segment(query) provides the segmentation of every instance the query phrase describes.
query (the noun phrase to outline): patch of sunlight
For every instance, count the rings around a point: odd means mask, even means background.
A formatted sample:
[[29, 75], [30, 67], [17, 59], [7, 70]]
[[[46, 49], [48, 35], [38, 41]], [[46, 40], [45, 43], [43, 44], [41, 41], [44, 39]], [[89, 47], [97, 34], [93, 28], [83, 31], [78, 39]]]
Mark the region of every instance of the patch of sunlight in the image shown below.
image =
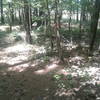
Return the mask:
[[14, 26], [13, 25], [12, 30], [16, 31], [14, 30], [19, 30], [20, 28], [20, 26]]
[[0, 63], [6, 63], [10, 65], [15, 65], [13, 64], [19, 63], [23, 61], [28, 60], [28, 57], [25, 55], [20, 55], [16, 57], [9, 57], [5, 56], [1, 58], [3, 59], [0, 59]]
[[6, 25], [2, 25], [4, 26], [0, 26], [0, 30], [2, 31], [6, 31], [8, 27], [9, 28], [10, 27]]
[[60, 74], [65, 75], [65, 76], [69, 74], [65, 69], [62, 69], [56, 73]]
[[59, 68], [59, 66], [58, 65], [53, 63], [54, 64], [51, 64], [44, 67], [46, 68], [39, 70], [35, 71], [34, 73], [36, 74], [43, 75], [55, 70]]
[[14, 52], [18, 53], [22, 52], [26, 52], [27, 53], [33, 50], [36, 51], [37, 55], [39, 53], [46, 53], [45, 47], [43, 46], [39, 47], [41, 46], [31, 45], [30, 45], [22, 43], [23, 44], [17, 44], [13, 46], [9, 47], [4, 50], [4, 52], [9, 53]]
[[31, 33], [34, 38], [35, 39], [39, 38], [38, 37], [36, 32], [32, 31], [32, 33]]
[[79, 66], [73, 65], [72, 64], [72, 68], [77, 69], [79, 69]]
[[67, 50], [71, 50], [77, 48], [78, 46], [76, 43], [75, 45], [72, 41], [66, 44], [65, 45]]
[[33, 72], [38, 75], [43, 75], [47, 73], [44, 69], [43, 69]]
[[14, 71], [21, 72], [25, 70], [25, 69], [29, 67], [29, 64], [24, 64], [16, 66], [12, 67], [10, 67], [9, 66], [8, 71]]
[[6, 63], [10, 65], [15, 65], [13, 64], [19, 63], [28, 59], [28, 57], [24, 55], [20, 55], [22, 56], [18, 56], [14, 58], [9, 58], [8, 62], [7, 60]]
[[49, 71], [53, 70], [59, 67], [58, 65], [53, 63], [53, 64], [48, 65], [46, 66], [46, 70]]
[[31, 56], [32, 57], [34, 55], [42, 53], [45, 53], [46, 51], [44, 47], [42, 45], [41, 47], [36, 45], [31, 45], [22, 43], [20, 44], [16, 44], [10, 47], [6, 48], [1, 52], [0, 53], [0, 63], [6, 63], [10, 65], [13, 65], [19, 63], [23, 61], [29, 60]]
[[72, 57], [69, 62], [77, 61], [85, 59], [84, 58], [80, 56], [74, 56], [76, 57]]
[[46, 50], [44, 46], [40, 46], [42, 47], [35, 48], [35, 51], [38, 53], [36, 54], [46, 53]]
[[32, 46], [27, 44], [27, 45], [23, 43], [21, 44], [17, 44], [13, 46], [9, 47], [4, 50], [6, 53], [17, 52], [17, 53], [20, 52], [26, 52], [32, 49]]
[[[72, 65], [71, 68], [68, 69], [67, 67], [66, 71], [65, 69], [66, 73], [70, 73], [74, 78], [74, 76], [81, 77], [89, 78], [90, 76], [90, 80], [86, 81], [87, 82], [94, 84], [95, 82], [100, 81], [100, 68], [98, 67], [94, 67], [92, 66], [80, 68], [79, 66]], [[85, 83], [85, 82], [84, 81], [84, 83]]]

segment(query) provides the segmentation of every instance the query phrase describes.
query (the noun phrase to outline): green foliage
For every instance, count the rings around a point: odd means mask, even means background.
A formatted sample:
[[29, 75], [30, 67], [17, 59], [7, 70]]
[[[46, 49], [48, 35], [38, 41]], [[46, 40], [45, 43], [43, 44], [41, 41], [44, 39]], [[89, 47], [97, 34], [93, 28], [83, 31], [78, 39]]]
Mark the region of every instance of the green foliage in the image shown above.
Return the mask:
[[65, 76], [61, 74], [57, 74], [52, 77], [54, 78], [56, 85], [57, 83], [57, 87], [61, 89], [62, 88], [66, 89], [70, 89], [74, 88], [78, 86], [79, 80], [81, 81], [79, 82], [85, 82], [90, 80], [91, 78], [87, 72], [86, 74], [82, 76], [80, 75], [76, 77], [74, 77], [70, 74]]
[[69, 89], [74, 87], [75, 81], [73, 79], [71, 74], [70, 74], [66, 76], [59, 74], [55, 75], [54, 74], [55, 83], [57, 84], [58, 88], [64, 88]]
[[38, 32], [43, 32], [44, 30], [44, 26], [39, 26], [37, 29]]

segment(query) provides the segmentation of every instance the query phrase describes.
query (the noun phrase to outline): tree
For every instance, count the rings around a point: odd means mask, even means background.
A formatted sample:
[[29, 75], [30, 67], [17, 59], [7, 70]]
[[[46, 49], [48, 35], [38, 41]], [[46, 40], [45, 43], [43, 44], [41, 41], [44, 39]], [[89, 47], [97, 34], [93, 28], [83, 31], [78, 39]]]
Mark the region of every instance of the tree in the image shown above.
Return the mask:
[[4, 24], [4, 20], [3, 11], [3, 0], [1, 0], [0, 4], [1, 6], [1, 24]]
[[12, 19], [11, 6], [12, 6], [10, 2], [8, 2], [9, 10], [9, 21], [10, 33], [12, 30]]
[[95, 42], [97, 30], [98, 22], [100, 9], [100, 0], [95, 0], [94, 11], [93, 10], [93, 15], [91, 19], [91, 27], [90, 32], [92, 36], [90, 44], [90, 51], [92, 54], [94, 44]]
[[32, 39], [30, 31], [30, 19], [29, 15], [30, 17], [29, 12], [29, 2], [26, 0], [24, 0], [24, 14], [25, 20], [24, 21], [26, 33], [26, 42], [30, 44], [32, 43]]
[[59, 5], [59, 0], [55, 0], [55, 8], [56, 14], [55, 18], [56, 32], [57, 45], [58, 55], [61, 61], [64, 61], [63, 57], [63, 53], [61, 45], [61, 41], [60, 30], [60, 25], [59, 21], [60, 23], [59, 18], [59, 10], [58, 3]]

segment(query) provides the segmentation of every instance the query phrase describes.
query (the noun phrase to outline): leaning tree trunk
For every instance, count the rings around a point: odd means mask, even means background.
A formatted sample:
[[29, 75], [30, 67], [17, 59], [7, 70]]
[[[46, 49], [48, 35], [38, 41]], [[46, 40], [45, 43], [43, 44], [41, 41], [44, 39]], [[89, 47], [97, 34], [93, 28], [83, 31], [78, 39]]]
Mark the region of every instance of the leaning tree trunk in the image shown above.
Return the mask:
[[1, 24], [4, 24], [4, 20], [3, 11], [3, 0], [1, 0]]
[[25, 21], [24, 21], [26, 33], [26, 42], [30, 44], [32, 43], [32, 39], [30, 31], [30, 23], [29, 10], [29, 4], [27, 0], [24, 0], [24, 11]]
[[96, 0], [95, 2], [93, 15], [91, 19], [91, 27], [90, 32], [92, 36], [90, 44], [90, 53], [92, 53], [94, 44], [95, 42], [97, 30], [98, 22], [100, 9], [100, 0]]

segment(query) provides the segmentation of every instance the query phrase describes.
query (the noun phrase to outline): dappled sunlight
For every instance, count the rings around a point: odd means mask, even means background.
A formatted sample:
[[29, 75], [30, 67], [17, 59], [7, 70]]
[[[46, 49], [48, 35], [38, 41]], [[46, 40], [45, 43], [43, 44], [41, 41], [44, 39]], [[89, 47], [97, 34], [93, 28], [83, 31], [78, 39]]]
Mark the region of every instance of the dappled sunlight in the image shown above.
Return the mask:
[[7, 62], [5, 63], [12, 65], [17, 64], [15, 63], [19, 63], [23, 61], [28, 59], [27, 56], [23, 55], [19, 56], [18, 56], [14, 58], [9, 58]]
[[[0, 31], [8, 31], [9, 27], [10, 29], [9, 25], [3, 25], [1, 26], [0, 27]], [[20, 26], [12, 26], [12, 30], [15, 31], [19, 30], [20, 28]]]
[[44, 69], [38, 70], [33, 73], [43, 75], [53, 71], [57, 69], [58, 70], [61, 66], [58, 65], [54, 63], [53, 63], [49, 65], [46, 65]]
[[65, 75], [65, 76], [69, 74], [65, 69], [61, 69], [56, 73], [60, 74]]
[[[100, 100], [100, 38], [99, 34], [100, 30], [99, 12], [99, 0], [87, 0], [44, 0], [24, 0], [24, 2], [21, 0], [1, 0], [0, 5], [0, 12], [1, 16], [0, 17], [0, 100]], [[90, 17], [92, 13], [93, 17]], [[91, 35], [90, 33], [91, 30]]]
[[46, 53], [46, 50], [44, 46], [40, 46], [42, 47], [34, 48], [37, 54]]
[[15, 64], [21, 63], [21, 62], [30, 60], [30, 59], [34, 58], [39, 54], [47, 52], [46, 51], [44, 47], [43, 46], [31, 45], [23, 43], [18, 43], [16, 44], [11, 46], [3, 49], [4, 50], [0, 51], [0, 63], [5, 63], [9, 65], [10, 66], [14, 65]]
[[10, 27], [6, 25], [4, 25], [6, 26], [2, 25], [4, 26], [0, 26], [0, 31], [8, 31], [6, 30]]
[[80, 61], [84, 59], [83, 57], [79, 56], [74, 56], [76, 57], [71, 57], [69, 61], [70, 62]]
[[[98, 67], [99, 68], [91, 66], [87, 67], [83, 68], [85, 67], [81, 68], [79, 66], [73, 65], [71, 67], [64, 70], [64, 73], [67, 73], [72, 75], [74, 77], [86, 77], [90, 79], [87, 81], [86, 82], [95, 84], [97, 82], [95, 81], [100, 81], [100, 68]], [[85, 83], [84, 81], [83, 83]], [[66, 75], [67, 74], [65, 74], [65, 75]]]
[[69, 42], [64, 44], [64, 45], [66, 48], [66, 50], [72, 50], [77, 48], [78, 46], [79, 45], [75, 43], [71, 40], [72, 41], [67, 41]]
[[20, 26], [13, 26], [12, 29], [14, 31], [16, 31], [20, 29]]
[[31, 45], [27, 45], [22, 43], [23, 44], [17, 44], [11, 47], [9, 47], [4, 50], [6, 53], [15, 52], [19, 53], [20, 52], [24, 52], [28, 53], [26, 52], [32, 49], [32, 46]]
[[29, 66], [28, 62], [27, 64], [18, 65], [18, 66], [9, 67], [7, 71], [12, 71], [21, 72], [25, 70], [25, 69], [29, 67]]
[[1, 56], [0, 57], [1, 61], [0, 59], [0, 63], [6, 63], [10, 65], [11, 65], [22, 62], [22, 61], [27, 60], [28, 60], [30, 55], [31, 55], [32, 51], [32, 46], [24, 44], [16, 44], [16, 45], [6, 48], [0, 53]]

